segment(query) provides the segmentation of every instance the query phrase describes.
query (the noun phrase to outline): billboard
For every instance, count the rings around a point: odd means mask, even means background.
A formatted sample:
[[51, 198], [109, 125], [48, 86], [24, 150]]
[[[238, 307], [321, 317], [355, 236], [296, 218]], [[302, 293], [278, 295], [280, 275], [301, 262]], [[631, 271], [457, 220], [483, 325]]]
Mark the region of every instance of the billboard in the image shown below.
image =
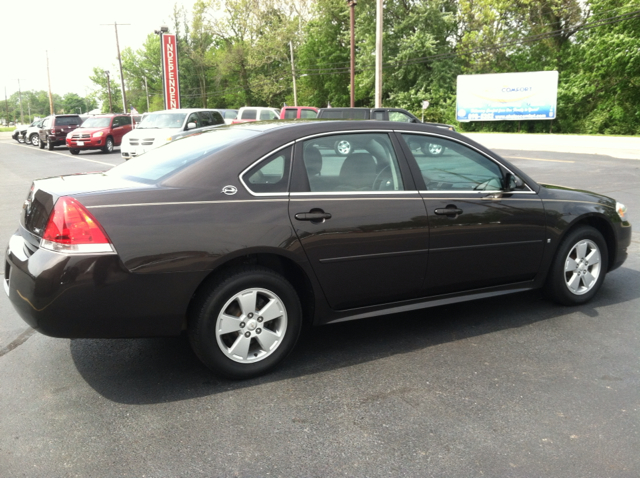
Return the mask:
[[163, 82], [165, 105], [165, 109], [180, 109], [180, 104], [179, 79], [178, 68], [177, 47], [175, 34], [170, 34], [166, 33], [162, 35], [162, 53], [163, 75]]
[[477, 121], [526, 120], [556, 119], [558, 74], [557, 70], [536, 72], [512, 73], [469, 75], [458, 75], [457, 80], [457, 92], [456, 115], [459, 122]]

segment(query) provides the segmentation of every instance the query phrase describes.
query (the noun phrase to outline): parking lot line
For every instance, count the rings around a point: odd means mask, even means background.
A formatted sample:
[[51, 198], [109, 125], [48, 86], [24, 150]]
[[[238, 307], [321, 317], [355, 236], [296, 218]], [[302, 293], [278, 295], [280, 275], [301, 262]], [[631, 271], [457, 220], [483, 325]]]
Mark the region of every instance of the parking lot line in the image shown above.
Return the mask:
[[[112, 166], [116, 166], [116, 164], [96, 160], [88, 159], [76, 156], [72, 156], [64, 154], [59, 152], [46, 150], [42, 150], [38, 148], [34, 148], [36, 149], [31, 149], [33, 150], [41, 152], [56, 154], [63, 156], [70, 159], [74, 159], [86, 161], [91, 162]], [[15, 146], [24, 146], [21, 144], [6, 143], [8, 144], [12, 144]]]
[[575, 161], [567, 160], [556, 160], [550, 159], [532, 158], [528, 157], [512, 156], [504, 156], [505, 158], [516, 159], [532, 160], [537, 161], [550, 162], [571, 163], [575, 163]]

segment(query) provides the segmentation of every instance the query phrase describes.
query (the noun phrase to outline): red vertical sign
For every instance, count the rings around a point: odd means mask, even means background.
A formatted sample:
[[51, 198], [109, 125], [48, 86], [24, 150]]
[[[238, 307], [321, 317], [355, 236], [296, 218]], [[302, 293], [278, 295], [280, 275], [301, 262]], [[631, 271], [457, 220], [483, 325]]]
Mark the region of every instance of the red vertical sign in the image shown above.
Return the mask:
[[180, 103], [178, 64], [176, 38], [175, 34], [165, 34], [162, 35], [162, 51], [163, 71], [164, 75], [163, 82], [166, 109], [180, 109]]

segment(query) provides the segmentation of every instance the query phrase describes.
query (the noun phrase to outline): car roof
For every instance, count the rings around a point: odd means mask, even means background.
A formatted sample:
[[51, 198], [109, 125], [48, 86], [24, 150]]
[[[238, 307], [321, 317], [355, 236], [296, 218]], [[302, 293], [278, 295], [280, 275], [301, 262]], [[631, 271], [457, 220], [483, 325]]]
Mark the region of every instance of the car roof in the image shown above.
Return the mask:
[[182, 108], [178, 109], [171, 109], [149, 112], [148, 114], [168, 113], [172, 113], [177, 112], [184, 113], [202, 111], [216, 111], [216, 109], [214, 108]]

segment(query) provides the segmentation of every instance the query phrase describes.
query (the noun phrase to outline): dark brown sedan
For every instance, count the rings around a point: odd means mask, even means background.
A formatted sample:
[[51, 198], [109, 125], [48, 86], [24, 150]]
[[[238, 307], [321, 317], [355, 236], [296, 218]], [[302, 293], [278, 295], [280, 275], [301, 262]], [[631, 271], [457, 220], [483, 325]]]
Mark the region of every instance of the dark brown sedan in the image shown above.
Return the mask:
[[252, 377], [271, 369], [292, 350], [304, 326], [357, 319], [544, 287], [552, 298], [565, 305], [585, 303], [596, 294], [607, 274], [625, 261], [631, 233], [624, 206], [613, 199], [593, 193], [540, 184], [490, 150], [444, 127], [386, 122], [295, 122], [230, 125], [173, 142], [103, 173], [59, 177], [34, 181], [6, 254], [4, 287], [14, 306], [27, 323], [44, 334], [59, 337], [141, 337], [177, 335], [186, 330], [197, 355], [215, 372], [234, 378]]

